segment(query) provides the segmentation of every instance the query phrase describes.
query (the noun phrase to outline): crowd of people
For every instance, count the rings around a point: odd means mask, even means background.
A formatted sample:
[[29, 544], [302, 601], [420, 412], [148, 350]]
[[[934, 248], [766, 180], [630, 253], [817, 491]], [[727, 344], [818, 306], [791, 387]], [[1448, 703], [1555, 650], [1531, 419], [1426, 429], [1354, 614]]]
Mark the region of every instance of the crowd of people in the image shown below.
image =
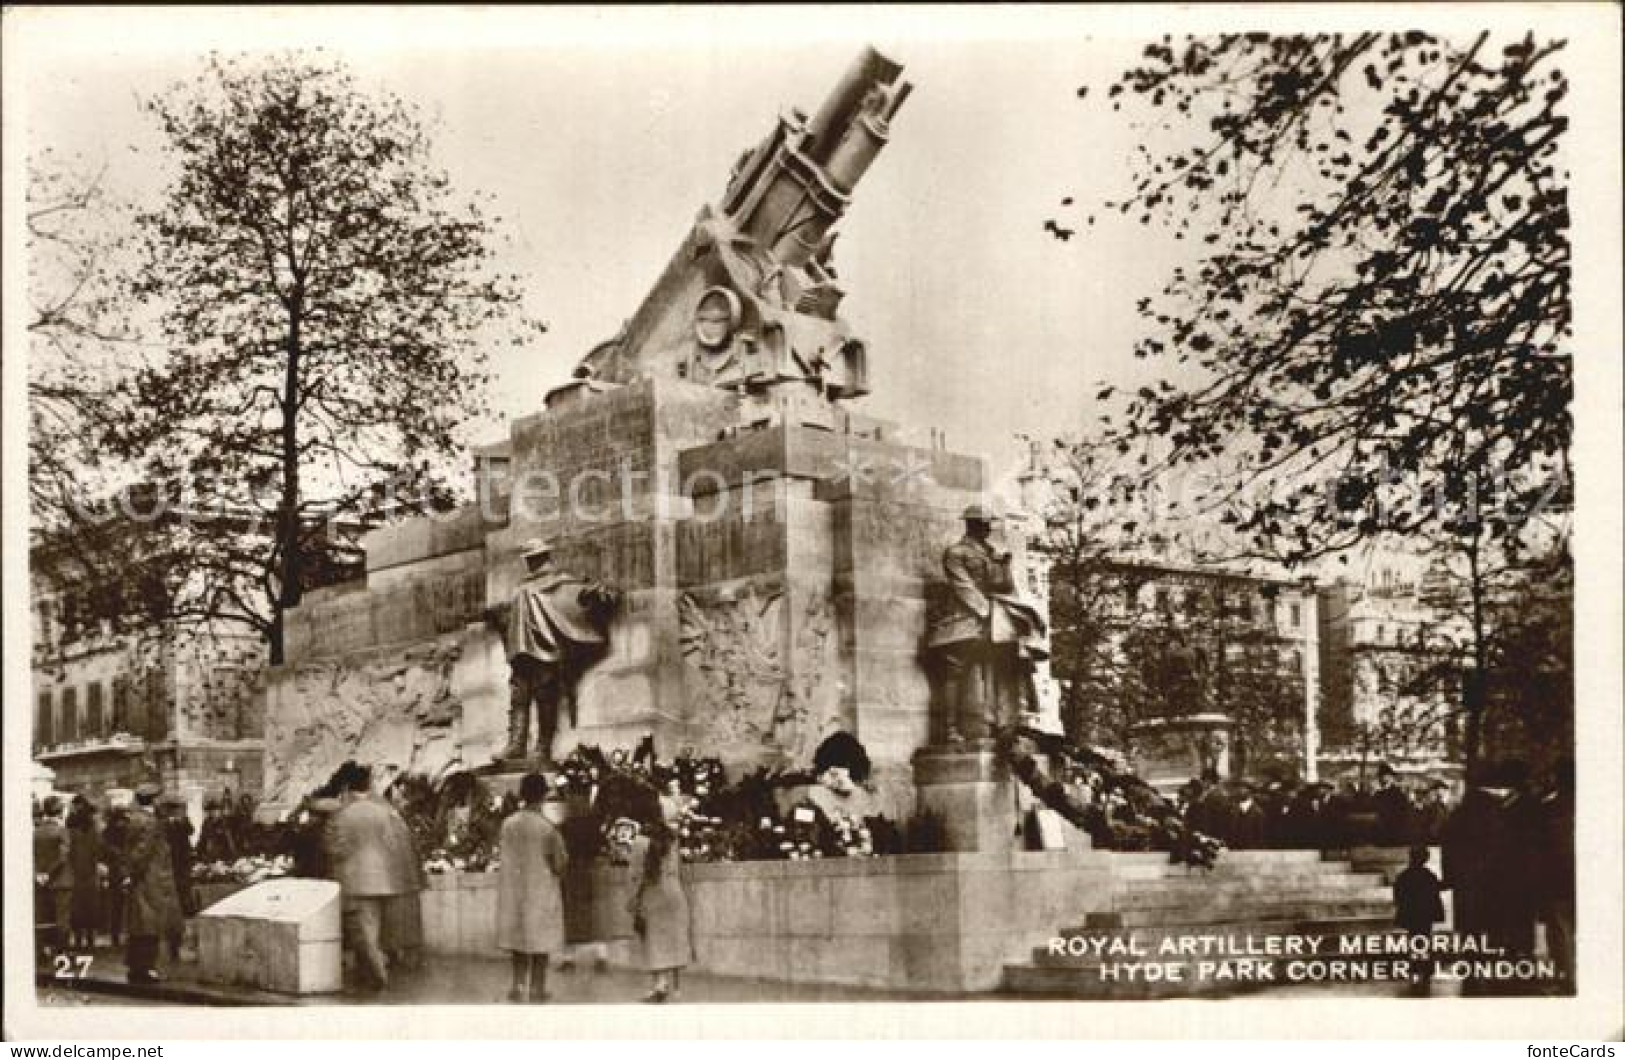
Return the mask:
[[691, 799], [634, 781], [608, 785], [617, 817], [605, 828], [590, 814], [556, 825], [543, 810], [551, 791], [542, 774], [527, 774], [514, 795], [491, 798], [475, 777], [460, 777], [425, 799], [416, 782], [399, 778], [380, 794], [369, 766], [347, 761], [286, 820], [274, 825], [254, 823], [251, 801], [211, 800], [196, 838], [183, 800], [148, 783], [135, 789], [133, 805], [98, 808], [84, 796], [46, 798], [35, 805], [36, 922], [41, 956], [92, 952], [106, 935], [115, 948], [123, 944], [129, 982], [158, 983], [161, 963], [180, 961], [187, 918], [199, 910], [193, 869], [201, 863], [277, 854], [291, 859], [293, 876], [333, 879], [341, 888], [345, 945], [352, 957], [349, 989], [368, 996], [388, 990], [395, 976], [421, 966], [423, 942], [421, 893], [427, 881], [420, 834], [481, 850], [486, 831], [496, 837], [477, 867], [498, 873], [497, 946], [513, 956], [512, 1001], [545, 1001], [548, 960], [591, 932], [579, 910], [589, 901], [590, 867], [607, 838], [632, 875], [629, 915], [653, 981], [645, 1000], [662, 1002], [679, 996], [681, 971], [692, 959], [687, 896], [681, 880], [680, 828]]
[[[412, 828], [395, 801], [374, 793], [372, 771], [366, 766], [347, 761], [325, 788], [306, 801], [300, 836], [322, 835], [325, 865], [315, 867], [338, 882], [343, 893], [345, 937], [355, 957], [356, 989], [369, 994], [388, 990], [393, 974], [419, 965], [422, 944], [421, 897], [426, 872]], [[489, 866], [498, 873], [496, 943], [512, 961], [511, 1002], [546, 1002], [549, 960], [573, 942], [565, 895], [582, 877], [570, 869], [572, 844], [545, 811], [550, 784], [539, 772], [522, 777], [516, 798], [475, 799], [444, 808], [454, 814], [484, 807], [488, 819], [499, 822], [497, 850]], [[663, 1002], [679, 994], [681, 971], [692, 959], [688, 904], [680, 875], [676, 823], [679, 805], [648, 787], [613, 831], [623, 844], [633, 874], [630, 913], [653, 982], [645, 1001]], [[410, 790], [391, 787], [398, 800], [408, 798]]]
[[1336, 785], [1324, 782], [1221, 780], [1211, 774], [1193, 779], [1178, 791], [1177, 801], [1181, 815], [1193, 829], [1217, 837], [1232, 849], [1304, 848], [1345, 849], [1362, 845], [1397, 846], [1438, 843], [1450, 810], [1449, 783], [1429, 778], [1406, 785], [1390, 765], [1377, 766], [1375, 787], [1348, 778]]
[[[258, 823], [249, 797], [209, 800], [195, 840], [184, 800], [148, 784], [135, 789], [133, 805], [98, 808], [83, 796], [44, 799], [35, 806], [34, 858], [42, 953], [88, 952], [104, 933], [124, 949], [131, 982], [156, 982], [161, 958], [179, 960], [186, 918], [198, 911], [197, 866], [274, 855], [288, 862], [293, 876], [337, 880], [342, 890], [346, 945], [354, 957], [352, 989], [369, 994], [388, 990], [393, 976], [420, 964], [423, 944], [421, 894], [433, 865], [498, 873], [497, 945], [513, 957], [512, 1001], [545, 1001], [549, 958], [590, 939], [592, 865], [604, 852], [629, 867], [633, 887], [629, 914], [652, 978], [648, 1001], [675, 998], [693, 949], [680, 863], [714, 858], [855, 856], [913, 848], [887, 831], [860, 797], [868, 763], [860, 743], [821, 747], [811, 786], [785, 786], [759, 774], [729, 785], [719, 763], [688, 757], [663, 765], [648, 747], [630, 755], [582, 749], [564, 764], [553, 791], [541, 774], [526, 775], [515, 794], [496, 796], [471, 774], [432, 785], [422, 778], [396, 777], [378, 794], [370, 768], [348, 761], [281, 823]], [[1411, 870], [1397, 896], [1400, 926], [1419, 933], [1444, 918], [1439, 892], [1453, 893], [1455, 931], [1483, 934], [1510, 955], [1534, 954], [1536, 922], [1545, 923], [1547, 948], [1565, 981], [1572, 975], [1574, 915], [1573, 767], [1560, 769], [1550, 790], [1536, 791], [1518, 762], [1475, 767], [1463, 796], [1452, 805], [1441, 782], [1408, 789], [1390, 767], [1378, 767], [1376, 785], [1192, 780], [1171, 801], [1098, 754], [1036, 740], [1013, 758], [1015, 773], [1046, 803], [1088, 831], [1099, 848], [1168, 850], [1172, 859], [1209, 868], [1225, 848], [1345, 849], [1364, 844], [1413, 847]], [[586, 812], [544, 813], [545, 801], [567, 796]], [[1427, 847], [1443, 847], [1442, 876], [1433, 876]]]
[[179, 958], [186, 918], [197, 910], [196, 890], [190, 885], [193, 860], [192, 826], [183, 799], [163, 795], [155, 784], [136, 788], [132, 805], [108, 807], [104, 813], [83, 796], [46, 798], [36, 805], [33, 842], [39, 951], [44, 955], [92, 951], [105, 931], [114, 946], [125, 945], [127, 974], [131, 982], [156, 982], [161, 947], [167, 947], [171, 961]]

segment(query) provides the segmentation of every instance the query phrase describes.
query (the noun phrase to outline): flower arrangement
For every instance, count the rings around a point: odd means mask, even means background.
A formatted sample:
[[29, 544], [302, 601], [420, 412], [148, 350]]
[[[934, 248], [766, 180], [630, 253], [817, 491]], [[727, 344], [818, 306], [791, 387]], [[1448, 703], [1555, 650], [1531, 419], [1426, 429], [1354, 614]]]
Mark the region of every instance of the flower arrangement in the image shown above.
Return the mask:
[[242, 857], [230, 862], [218, 861], [195, 864], [191, 874], [193, 883], [229, 883], [252, 884], [288, 875], [292, 869], [293, 859], [285, 855], [276, 856], [255, 855]]
[[474, 852], [466, 856], [453, 854], [442, 848], [436, 848], [423, 861], [423, 870], [430, 875], [441, 875], [456, 872], [468, 872], [475, 873], [500, 871], [500, 851], [483, 849]]
[[598, 850], [616, 851], [612, 833], [646, 807], [651, 793], [658, 795], [668, 819], [674, 820], [682, 858], [690, 862], [803, 859], [843, 856], [872, 856], [878, 849], [869, 821], [828, 813], [804, 799], [782, 812], [778, 792], [812, 783], [809, 771], [761, 767], [730, 784], [723, 763], [715, 757], [700, 757], [687, 747], [670, 762], [659, 761], [648, 738], [631, 753], [586, 746], [578, 748], [560, 764], [560, 786], [567, 796], [584, 798], [598, 824]]
[[[1045, 805], [1085, 832], [1102, 848], [1122, 850], [1168, 850], [1171, 862], [1210, 870], [1225, 847], [1221, 841], [1189, 827], [1174, 804], [1153, 789], [1144, 780], [1102, 754], [1072, 744], [1063, 737], [1023, 727], [1008, 735], [1001, 744], [1016, 776]], [[1050, 777], [1039, 762], [1039, 754], [1050, 758], [1059, 776]]]
[[[819, 795], [812, 771], [761, 767], [730, 783], [723, 762], [685, 748], [672, 761], [659, 760], [649, 737], [632, 750], [579, 746], [559, 763], [554, 790], [573, 806], [561, 825], [572, 860], [624, 856], [629, 824], [649, 814], [655, 801], [676, 830], [682, 860], [700, 862], [863, 857], [903, 851], [903, 832], [882, 817], [854, 815], [804, 797], [784, 808], [790, 789], [809, 788]], [[423, 776], [400, 777], [389, 795], [408, 822], [428, 875], [497, 870], [501, 821], [519, 807], [516, 798], [496, 795], [478, 776], [456, 773], [438, 785]]]

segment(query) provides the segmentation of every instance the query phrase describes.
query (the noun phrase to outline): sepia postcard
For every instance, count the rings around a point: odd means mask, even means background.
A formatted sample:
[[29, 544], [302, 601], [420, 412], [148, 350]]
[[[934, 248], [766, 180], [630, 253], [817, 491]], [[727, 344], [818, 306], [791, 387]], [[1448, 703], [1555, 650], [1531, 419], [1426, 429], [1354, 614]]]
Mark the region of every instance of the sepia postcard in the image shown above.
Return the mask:
[[1620, 9], [1594, 4], [967, 7], [7, 8], [4, 13], [5, 1032], [12, 1039], [964, 1036], [1616, 1038], [1622, 1031]]

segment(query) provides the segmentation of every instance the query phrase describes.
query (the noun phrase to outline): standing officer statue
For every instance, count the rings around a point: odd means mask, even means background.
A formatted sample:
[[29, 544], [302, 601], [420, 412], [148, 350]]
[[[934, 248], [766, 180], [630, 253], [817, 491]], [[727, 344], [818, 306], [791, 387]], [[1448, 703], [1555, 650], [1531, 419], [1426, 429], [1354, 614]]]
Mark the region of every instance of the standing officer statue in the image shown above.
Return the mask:
[[530, 539], [520, 549], [528, 571], [507, 611], [504, 637], [510, 666], [509, 739], [500, 759], [525, 759], [530, 753], [530, 719], [534, 709], [537, 725], [536, 756], [550, 761], [561, 701], [568, 701], [572, 727], [577, 723], [575, 686], [584, 670], [604, 653], [608, 638], [608, 626], [618, 604], [618, 595], [605, 586], [554, 567], [551, 546], [542, 539]]
[[928, 629], [927, 652], [938, 668], [948, 743], [985, 742], [1018, 723], [1023, 712], [1038, 709], [1032, 664], [1048, 657], [1045, 618], [1017, 593], [1010, 552], [997, 549], [989, 541], [995, 516], [983, 506], [973, 505], [964, 511], [965, 535], [945, 551], [942, 564], [947, 584], [946, 603]]

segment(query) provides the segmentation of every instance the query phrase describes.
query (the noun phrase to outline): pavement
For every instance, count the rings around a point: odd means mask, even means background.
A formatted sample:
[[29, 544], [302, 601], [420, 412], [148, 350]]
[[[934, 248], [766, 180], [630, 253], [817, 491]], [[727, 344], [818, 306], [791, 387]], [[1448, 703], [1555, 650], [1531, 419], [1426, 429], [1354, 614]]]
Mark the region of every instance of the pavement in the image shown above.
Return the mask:
[[[507, 957], [427, 955], [420, 970], [398, 974], [386, 992], [297, 996], [199, 981], [197, 963], [184, 960], [161, 968], [165, 980], [152, 984], [127, 984], [122, 950], [102, 945], [94, 953], [84, 976], [56, 977], [48, 968], [37, 975], [41, 1005], [331, 1006], [465, 1004], [506, 1004], [511, 972]], [[1047, 1000], [1041, 997], [988, 993], [953, 995], [819, 984], [797, 984], [685, 972], [679, 1003], [708, 1003]], [[643, 971], [587, 961], [568, 969], [551, 968], [548, 977], [551, 1005], [620, 1004], [640, 1001], [651, 985]], [[1390, 983], [1287, 983], [1264, 992], [1237, 990], [1234, 994], [1268, 998], [1345, 997], [1433, 998], [1462, 996], [1462, 983], [1440, 980], [1420, 994], [1406, 985]], [[1214, 994], [1213, 1001], [1234, 995]]]
[[[511, 968], [506, 957], [427, 955], [420, 970], [397, 974], [388, 990], [381, 993], [346, 992], [338, 994], [297, 996], [199, 981], [197, 964], [185, 960], [160, 968], [165, 980], [152, 984], [127, 984], [122, 951], [108, 947], [97, 948], [85, 976], [57, 978], [47, 971], [37, 976], [42, 1003], [57, 1005], [84, 1004], [153, 1004], [221, 1006], [507, 1004]], [[817, 984], [795, 984], [685, 972], [679, 1003], [833, 1002], [995, 999], [996, 995], [952, 996]], [[651, 986], [648, 975], [636, 970], [587, 962], [569, 969], [551, 968], [547, 977], [551, 1004], [591, 1004], [639, 1002]]]

